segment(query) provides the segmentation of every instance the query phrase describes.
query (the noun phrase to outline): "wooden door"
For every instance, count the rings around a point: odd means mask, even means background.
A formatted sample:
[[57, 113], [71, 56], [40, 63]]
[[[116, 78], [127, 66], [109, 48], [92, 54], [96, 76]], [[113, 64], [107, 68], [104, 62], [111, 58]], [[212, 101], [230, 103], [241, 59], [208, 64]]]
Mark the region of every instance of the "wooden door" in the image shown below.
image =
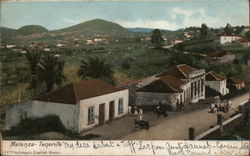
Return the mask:
[[99, 107], [99, 125], [103, 125], [105, 121], [105, 104], [100, 104]]
[[109, 104], [109, 121], [112, 121], [114, 118], [115, 113], [113, 112], [115, 111], [114, 106], [114, 101], [111, 101]]

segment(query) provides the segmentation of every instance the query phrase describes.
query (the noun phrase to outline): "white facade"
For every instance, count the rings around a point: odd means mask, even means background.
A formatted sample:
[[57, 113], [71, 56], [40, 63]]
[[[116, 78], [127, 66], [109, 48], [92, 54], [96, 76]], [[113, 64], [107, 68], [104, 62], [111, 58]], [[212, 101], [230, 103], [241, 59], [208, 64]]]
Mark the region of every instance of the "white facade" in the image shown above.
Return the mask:
[[215, 81], [205, 81], [205, 85], [218, 92], [222, 95], [227, 95], [225, 94], [229, 93], [229, 91], [226, 87], [226, 78], [225, 80], [217, 81], [219, 80]]
[[[83, 100], [82, 99], [79, 103], [79, 111], [78, 130], [79, 132], [86, 129], [92, 128], [95, 126], [99, 124], [99, 109], [100, 104], [104, 104], [104, 116], [105, 122], [109, 121], [109, 103], [113, 101], [114, 101], [114, 118], [120, 117], [128, 113], [128, 89], [117, 92], [100, 96]], [[90, 124], [88, 122], [88, 108], [91, 108], [89, 107], [94, 107], [94, 122]], [[123, 113], [118, 114], [118, 101], [120, 98], [123, 99]]]
[[[93, 127], [99, 125], [98, 117], [99, 115], [99, 104], [105, 104], [105, 110], [104, 114], [105, 118], [105, 122], [109, 120], [109, 102], [114, 101], [114, 118], [120, 117], [128, 113], [128, 89], [112, 93], [99, 96], [91, 98], [78, 101], [77, 104], [66, 104], [50, 102], [33, 100], [20, 103], [10, 106], [6, 110], [5, 129], [10, 129], [10, 127], [17, 125], [20, 121], [21, 118], [30, 117], [40, 117], [45, 116], [51, 114], [58, 115], [62, 122], [65, 127], [72, 130], [79, 132]], [[88, 124], [88, 107], [94, 107], [94, 113], [95, 119], [92, 124]], [[119, 99], [123, 99], [122, 106], [123, 108], [122, 113], [118, 113], [118, 104]]]
[[240, 37], [232, 35], [227, 35], [229, 36], [225, 35], [221, 35], [223, 36], [220, 36], [215, 40], [221, 44], [232, 43], [233, 41], [237, 41], [238, 39], [242, 39]]

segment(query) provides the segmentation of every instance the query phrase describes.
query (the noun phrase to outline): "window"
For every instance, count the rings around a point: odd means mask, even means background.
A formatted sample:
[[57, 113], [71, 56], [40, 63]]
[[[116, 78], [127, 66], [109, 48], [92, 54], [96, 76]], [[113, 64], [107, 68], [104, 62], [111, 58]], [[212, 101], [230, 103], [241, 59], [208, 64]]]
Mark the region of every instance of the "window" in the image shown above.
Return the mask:
[[118, 103], [118, 114], [124, 113], [123, 112], [123, 98], [119, 98]]
[[88, 110], [88, 124], [90, 124], [94, 123], [94, 107], [89, 107]]

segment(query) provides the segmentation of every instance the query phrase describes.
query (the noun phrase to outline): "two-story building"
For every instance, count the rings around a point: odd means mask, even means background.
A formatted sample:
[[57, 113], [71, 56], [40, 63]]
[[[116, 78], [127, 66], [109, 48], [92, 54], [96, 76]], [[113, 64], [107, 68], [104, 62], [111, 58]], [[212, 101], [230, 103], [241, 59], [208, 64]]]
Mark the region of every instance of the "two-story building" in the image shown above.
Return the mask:
[[231, 43], [235, 41], [235, 42], [239, 39], [240, 39], [242, 38], [235, 35], [223, 34], [216, 36], [216, 39], [215, 37], [214, 42], [224, 45], [222, 44], [226, 44]]

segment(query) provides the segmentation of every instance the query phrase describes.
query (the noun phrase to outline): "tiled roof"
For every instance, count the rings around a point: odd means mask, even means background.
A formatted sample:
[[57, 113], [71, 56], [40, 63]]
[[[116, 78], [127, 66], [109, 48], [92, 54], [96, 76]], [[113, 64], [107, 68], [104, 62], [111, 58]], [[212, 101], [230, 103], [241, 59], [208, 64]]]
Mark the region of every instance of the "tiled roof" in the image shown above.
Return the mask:
[[205, 77], [205, 80], [208, 81], [221, 81], [226, 79], [224, 76], [220, 75], [219, 74], [212, 71], [211, 71], [207, 73]]
[[212, 57], [221, 57], [227, 55], [235, 55], [229, 52], [221, 51], [214, 51], [214, 52], [207, 54], [207, 56]]
[[185, 84], [185, 82], [171, 75], [166, 75], [168, 76], [161, 77], [158, 79], [145, 86], [136, 90], [139, 92], [148, 92], [165, 93], [173, 93], [182, 92], [181, 85]]
[[115, 87], [99, 80], [94, 79], [90, 80], [73, 83], [71, 83], [59, 89], [54, 91], [38, 97], [33, 100], [44, 101], [54, 102], [58, 103], [75, 104], [77, 103], [77, 101], [90, 98], [107, 94], [119, 91], [124, 89]]
[[239, 37], [237, 35], [231, 34], [219, 34], [221, 35], [216, 35], [220, 37], [221, 36], [230, 36]]
[[188, 75], [189, 74], [197, 70], [197, 69], [194, 68], [190, 66], [185, 64], [180, 64], [182, 65], [178, 65], [171, 68], [166, 71], [161, 73], [156, 76], [159, 77], [160, 77], [168, 75], [172, 75], [176, 77], [177, 78], [182, 79], [186, 79]]
[[243, 80], [237, 78], [232, 76], [232, 77], [227, 78], [227, 83], [232, 84], [238, 84], [244, 82]]
[[141, 79], [136, 79], [131, 81], [118, 84], [117, 87], [121, 87], [134, 84], [141, 82], [145, 79], [147, 78], [139, 78]]
[[204, 61], [208, 63], [212, 62], [216, 62], [220, 60], [218, 59], [209, 57], [205, 57], [204, 60]]

